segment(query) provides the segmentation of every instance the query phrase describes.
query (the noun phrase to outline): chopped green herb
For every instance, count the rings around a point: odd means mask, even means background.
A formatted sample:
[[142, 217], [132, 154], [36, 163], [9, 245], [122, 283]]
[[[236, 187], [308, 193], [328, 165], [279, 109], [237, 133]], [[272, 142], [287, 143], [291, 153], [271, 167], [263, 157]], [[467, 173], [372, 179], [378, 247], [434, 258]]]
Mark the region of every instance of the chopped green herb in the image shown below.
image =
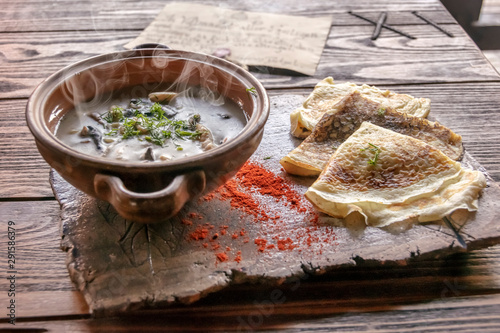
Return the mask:
[[117, 134], [118, 130], [119, 129], [114, 128], [116, 129], [112, 129], [110, 132], [106, 133], [104, 134], [108, 136], [113, 136]]
[[198, 131], [192, 132], [180, 130], [176, 130], [175, 132], [177, 136], [178, 136], [181, 138], [187, 137], [190, 138], [198, 138], [201, 134], [202, 133]]
[[[195, 126], [187, 120], [171, 120], [166, 117], [165, 109], [158, 103], [154, 103], [148, 110], [141, 109], [144, 113], [138, 110], [134, 110], [134, 117], [128, 118], [124, 117], [122, 108], [118, 107], [114, 107], [109, 111], [100, 117], [109, 123], [121, 122], [120, 129], [114, 128], [105, 134], [109, 136], [113, 136], [122, 135], [122, 139], [126, 139], [137, 136], [139, 140], [143, 139], [159, 146], [163, 146], [166, 140], [176, 138], [184, 140], [185, 138], [196, 139], [200, 138], [201, 132], [197, 131]], [[194, 121], [199, 121], [200, 115], [193, 115]], [[178, 150], [182, 150], [182, 147], [178, 146]], [[131, 110], [127, 109], [127, 112]]]
[[114, 106], [107, 112], [103, 115], [100, 117], [103, 119], [107, 122], [109, 123], [122, 121], [124, 117], [123, 114], [123, 108], [116, 106]]
[[162, 106], [158, 103], [154, 103], [150, 108], [150, 111], [157, 120], [162, 120], [164, 117], [165, 119], [165, 111]]
[[272, 158], [272, 156], [267, 156], [269, 157], [265, 157], [262, 159], [267, 160], [268, 160]]
[[384, 108], [379, 108], [377, 111], [378, 115], [381, 116], [385, 116], [386, 109]]
[[257, 95], [257, 92], [255, 87], [250, 87], [252, 88], [247, 88], [246, 91], [254, 95]]
[[138, 123], [139, 124], [138, 120], [132, 119], [125, 119], [124, 123], [123, 124], [123, 134], [122, 139], [126, 139], [130, 137], [136, 136], [140, 134], [140, 132], [137, 128]]
[[367, 150], [374, 153], [374, 157], [373, 158], [369, 158], [368, 163], [370, 165], [376, 165], [376, 164], [378, 160], [381, 149], [377, 146], [370, 143], [368, 143], [369, 146], [365, 148], [362, 148], [361, 151], [365, 151]]
[[165, 138], [166, 139], [170, 139], [172, 137], [172, 133], [171, 131], [163, 130], [162, 129], [162, 133]]
[[150, 130], [150, 135], [145, 137], [145, 140], [149, 142], [153, 143], [159, 146], [163, 146], [165, 139], [165, 138], [162, 134], [162, 133], [156, 130], [152, 130], [151, 132]]

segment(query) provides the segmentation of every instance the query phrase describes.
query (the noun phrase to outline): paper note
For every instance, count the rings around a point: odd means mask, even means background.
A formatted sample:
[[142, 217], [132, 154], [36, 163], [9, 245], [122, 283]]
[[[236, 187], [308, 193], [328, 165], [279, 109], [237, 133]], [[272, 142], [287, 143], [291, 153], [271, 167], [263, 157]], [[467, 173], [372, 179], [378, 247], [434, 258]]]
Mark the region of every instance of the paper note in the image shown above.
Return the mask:
[[226, 48], [230, 50], [230, 58], [246, 65], [271, 67], [291, 70], [308, 75], [314, 75], [318, 63], [330, 29], [331, 17], [320, 17], [310, 18], [306, 17], [232, 10], [218, 7], [186, 3], [171, 3], [166, 5], [153, 22], [133, 41], [125, 45], [126, 49], [145, 43], [161, 43], [169, 46], [170, 48], [212, 54], [218, 49]]

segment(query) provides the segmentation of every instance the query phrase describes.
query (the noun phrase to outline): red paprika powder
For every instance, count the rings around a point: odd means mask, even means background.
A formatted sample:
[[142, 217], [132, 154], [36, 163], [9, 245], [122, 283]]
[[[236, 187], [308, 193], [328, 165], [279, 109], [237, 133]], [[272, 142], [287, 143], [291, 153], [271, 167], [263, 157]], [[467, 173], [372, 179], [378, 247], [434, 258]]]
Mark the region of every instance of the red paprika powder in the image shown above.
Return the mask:
[[[295, 190], [292, 183], [268, 170], [258, 163], [248, 162], [239, 170], [235, 177], [215, 191], [205, 196], [202, 200], [209, 201], [217, 199], [224, 201], [229, 201], [231, 208], [240, 210], [246, 217], [251, 216], [254, 223], [259, 223], [260, 229], [259, 236], [254, 239], [257, 253], [262, 253], [273, 250], [278, 251], [302, 251], [313, 247], [319, 255], [324, 247], [330, 247], [335, 244], [336, 237], [332, 227], [318, 225], [319, 215], [303, 195]], [[212, 242], [217, 239], [225, 237], [227, 232], [228, 238], [234, 241], [241, 239], [243, 244], [249, 242], [245, 229], [228, 231], [229, 226], [224, 225], [221, 230], [213, 235], [208, 235], [209, 232], [205, 224], [204, 228], [194, 230], [189, 237], [193, 240], [202, 240], [206, 238]], [[223, 254], [227, 257], [222, 257], [220, 252], [216, 254], [217, 260], [221, 262], [229, 260], [228, 251]], [[238, 263], [242, 260], [240, 251], [238, 251], [234, 259]], [[192, 219], [198, 219], [201, 215], [194, 213], [187, 215]], [[218, 250], [218, 246], [213, 243], [212, 250]], [[271, 198], [275, 203], [266, 204]]]

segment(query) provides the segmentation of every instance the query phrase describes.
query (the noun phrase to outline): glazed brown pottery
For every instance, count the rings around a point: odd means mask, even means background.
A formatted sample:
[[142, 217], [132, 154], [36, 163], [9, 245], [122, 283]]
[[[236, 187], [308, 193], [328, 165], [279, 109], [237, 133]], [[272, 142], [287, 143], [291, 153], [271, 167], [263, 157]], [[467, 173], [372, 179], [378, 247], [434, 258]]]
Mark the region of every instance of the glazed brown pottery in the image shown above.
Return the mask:
[[[124, 218], [143, 223], [152, 223], [164, 220], [176, 214], [186, 202], [221, 185], [233, 176], [257, 148], [262, 138], [264, 127], [269, 114], [269, 99], [264, 88], [249, 72], [227, 61], [204, 54], [156, 48], [111, 53], [91, 58], [69, 66], [52, 75], [37, 87], [28, 101], [26, 115], [28, 125], [35, 138], [38, 149], [42, 156], [64, 179], [83, 192], [111, 203]], [[79, 103], [98, 103], [100, 95], [132, 87], [149, 91], [166, 84], [203, 87], [220, 94], [238, 104], [246, 114], [248, 121], [241, 133], [235, 138], [212, 150], [190, 157], [164, 162], [151, 163], [118, 161], [88, 155], [77, 151], [62, 143], [54, 134], [61, 118]]]

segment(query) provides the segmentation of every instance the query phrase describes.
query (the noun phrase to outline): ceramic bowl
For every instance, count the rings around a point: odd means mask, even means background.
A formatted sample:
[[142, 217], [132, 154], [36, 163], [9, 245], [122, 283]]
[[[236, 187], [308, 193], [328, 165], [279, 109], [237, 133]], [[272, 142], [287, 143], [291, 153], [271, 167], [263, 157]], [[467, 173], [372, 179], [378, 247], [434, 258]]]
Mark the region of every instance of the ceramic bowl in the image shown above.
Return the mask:
[[[156, 48], [148, 48], [100, 55], [71, 65], [50, 76], [37, 87], [29, 99], [26, 110], [27, 123], [35, 139], [38, 150], [47, 163], [72, 185], [89, 195], [110, 202], [121, 216], [132, 221], [147, 223], [163, 221], [177, 214], [186, 202], [212, 190], [229, 180], [255, 151], [260, 143], [269, 113], [269, 98], [262, 84], [248, 72], [231, 62], [204, 54]], [[248, 122], [238, 136], [212, 150], [193, 156], [171, 161], [149, 163], [112, 160], [85, 154], [77, 151], [60, 141], [54, 134], [61, 118], [77, 104], [97, 100], [101, 94], [132, 87], [152, 90], [156, 85], [174, 83], [190, 86], [200, 86], [221, 94], [239, 105], [246, 114]]]

